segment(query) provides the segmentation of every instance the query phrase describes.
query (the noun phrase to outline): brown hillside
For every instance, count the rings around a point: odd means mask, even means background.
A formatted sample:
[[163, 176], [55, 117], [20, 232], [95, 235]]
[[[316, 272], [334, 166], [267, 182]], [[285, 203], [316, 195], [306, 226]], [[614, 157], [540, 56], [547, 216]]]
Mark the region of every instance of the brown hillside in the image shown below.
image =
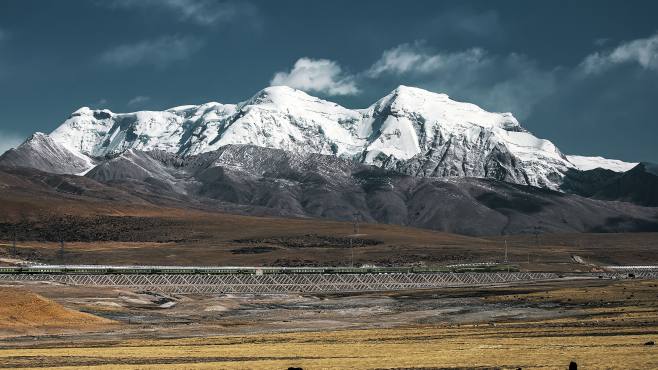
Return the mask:
[[89, 314], [68, 309], [55, 302], [34, 293], [21, 289], [0, 287], [0, 334], [10, 335], [15, 334], [33, 334], [63, 331], [82, 331], [95, 330], [115, 323], [114, 321]]

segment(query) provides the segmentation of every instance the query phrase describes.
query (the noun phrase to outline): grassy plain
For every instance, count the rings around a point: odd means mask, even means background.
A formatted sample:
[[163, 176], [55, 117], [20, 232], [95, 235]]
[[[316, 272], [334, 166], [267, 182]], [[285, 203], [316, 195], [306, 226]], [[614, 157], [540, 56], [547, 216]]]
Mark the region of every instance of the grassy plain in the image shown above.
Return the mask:
[[291, 366], [313, 369], [446, 368], [540, 368], [553, 369], [566, 368], [570, 361], [575, 361], [584, 369], [649, 369], [658, 367], [658, 352], [655, 346], [645, 346], [644, 342], [656, 339], [656, 328], [630, 328], [578, 327], [574, 321], [567, 327], [552, 327], [536, 323], [516, 323], [512, 325], [482, 326], [469, 325], [457, 328], [417, 327], [369, 330], [350, 330], [331, 332], [313, 332], [164, 340], [132, 340], [104, 345], [76, 345], [66, 348], [0, 349], [0, 361], [3, 367], [30, 367], [38, 361], [41, 367], [67, 366], [71, 368], [82, 366], [123, 369], [136, 368], [152, 369], [175, 368], [284, 369]]
[[[442, 316], [458, 316], [463, 314], [437, 310], [434, 324], [425, 324], [413, 319], [384, 328], [369, 324], [357, 329], [334, 330], [330, 324], [323, 330], [304, 328], [303, 320], [298, 322], [299, 327], [277, 332], [258, 329], [244, 334], [223, 333], [217, 327], [208, 332], [199, 327], [195, 335], [176, 335], [176, 330], [158, 334], [158, 325], [139, 327], [144, 335], [135, 336], [135, 331], [126, 331], [131, 325], [110, 329], [120, 336], [49, 336], [37, 341], [22, 337], [0, 340], [0, 367], [23, 368], [61, 367], [66, 368], [152, 369], [173, 368], [198, 369], [285, 369], [289, 367], [300, 367], [306, 369], [391, 369], [402, 368], [425, 369], [476, 369], [481, 368], [566, 369], [570, 361], [574, 361], [583, 369], [658, 369], [658, 347], [645, 344], [658, 339], [658, 283], [651, 281], [591, 281], [550, 286], [486, 288], [475, 291], [456, 289], [438, 292], [437, 299], [451, 299], [469, 296], [471, 308], [462, 306], [462, 312], [466, 314], [476, 306], [489, 306], [502, 310], [510, 308], [527, 309], [528, 314], [511, 317], [486, 314], [467, 321], [452, 320]], [[287, 312], [289, 316], [310, 315], [318, 308], [305, 303]], [[395, 298], [428, 296], [429, 292], [401, 292], [385, 294]], [[262, 328], [268, 311], [263, 311], [251, 325], [255, 328]], [[251, 320], [251, 316], [239, 314], [232, 319]], [[543, 311], [542, 317], [530, 315], [531, 309]], [[329, 323], [340, 318], [329, 318], [325, 312], [323, 318]], [[345, 315], [344, 311], [335, 311], [335, 316]], [[363, 295], [344, 299], [364, 299]], [[394, 303], [387, 303], [390, 310]]]

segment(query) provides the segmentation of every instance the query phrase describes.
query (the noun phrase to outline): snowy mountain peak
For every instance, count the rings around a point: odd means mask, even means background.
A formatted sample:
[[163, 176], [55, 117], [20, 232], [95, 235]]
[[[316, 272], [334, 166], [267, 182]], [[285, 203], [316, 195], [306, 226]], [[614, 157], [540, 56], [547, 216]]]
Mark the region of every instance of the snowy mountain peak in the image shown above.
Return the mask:
[[71, 114], [72, 118], [73, 116], [92, 115], [93, 113], [93, 111], [88, 107], [85, 106], [80, 108]]
[[444, 93], [436, 93], [425, 90], [420, 88], [403, 85], [400, 85], [387, 95], [387, 97], [391, 97], [397, 100], [412, 102], [417, 99], [429, 99], [448, 100], [449, 96]]
[[258, 92], [247, 101], [248, 104], [257, 104], [265, 102], [283, 102], [287, 100], [293, 100], [297, 99], [306, 100], [321, 100], [309, 95], [304, 91], [282, 85], [270, 86], [263, 89]]
[[285, 111], [304, 115], [315, 112], [327, 115], [332, 115], [336, 114], [341, 115], [356, 116], [358, 114], [335, 103], [324, 100], [310, 95], [303, 91], [286, 86], [270, 86], [260, 91], [246, 101], [238, 105], [242, 109], [255, 106], [262, 108], [273, 109], [280, 109]]
[[299, 153], [314, 153], [334, 155], [418, 176], [438, 177], [455, 176], [486, 177], [518, 183], [558, 189], [565, 172], [577, 166], [568, 160], [552, 142], [536, 137], [523, 128], [511, 113], [491, 113], [473, 104], [452, 100], [447, 95], [401, 85], [366, 109], [349, 109], [286, 86], [272, 86], [259, 91], [246, 101], [236, 104], [209, 103], [174, 107], [164, 111], [144, 111], [128, 113], [115, 113], [108, 110], [93, 110], [87, 107], [81, 108], [49, 135], [54, 141], [76, 155], [92, 157], [114, 156], [131, 149], [146, 151], [158, 150], [183, 156], [213, 151], [230, 144], [247, 144]]
[[367, 109], [367, 111], [396, 115], [419, 115], [439, 121], [443, 124], [458, 125], [477, 125], [488, 128], [496, 127], [518, 131], [524, 131], [512, 113], [494, 113], [486, 111], [477, 105], [453, 100], [446, 94], [432, 92], [418, 88], [401, 85]]
[[364, 118], [356, 129], [359, 136], [367, 140], [367, 146], [362, 159], [366, 162], [420, 176], [457, 176], [492, 177], [508, 181], [552, 188], [557, 188], [561, 174], [573, 166], [550, 141], [540, 139], [527, 132], [510, 113], [496, 113], [488, 112], [473, 104], [454, 101], [444, 94], [438, 94], [415, 88], [401, 86], [362, 112]]

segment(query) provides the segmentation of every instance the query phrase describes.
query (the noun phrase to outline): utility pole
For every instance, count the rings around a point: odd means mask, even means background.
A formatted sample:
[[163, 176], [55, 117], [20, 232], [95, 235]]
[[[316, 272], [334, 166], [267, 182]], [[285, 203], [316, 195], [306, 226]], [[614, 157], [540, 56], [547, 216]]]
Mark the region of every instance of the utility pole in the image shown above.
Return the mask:
[[354, 252], [352, 238], [350, 238], [350, 244], [351, 256], [351, 260], [350, 267], [354, 268]]
[[65, 257], [64, 242], [63, 238], [61, 239], [60, 240], [60, 256], [61, 264], [64, 265], [65, 263]]
[[505, 247], [504, 262], [507, 263], [508, 261], [508, 246], [506, 238], [505, 241]]
[[538, 234], [539, 236], [539, 228], [540, 230], [539, 226], [535, 226], [534, 229], [535, 241], [536, 245], [539, 245], [539, 239]]
[[506, 238], [505, 241], [505, 251], [504, 262], [507, 266], [507, 271], [509, 274], [510, 270], [510, 267], [508, 261], [508, 246]]
[[12, 254], [13, 256], [17, 256], [17, 231], [15, 226], [13, 233], [12, 250]]
[[359, 232], [359, 219], [360, 213], [358, 212], [354, 212], [353, 215], [353, 234], [350, 238], [350, 248], [351, 258], [350, 267], [354, 268], [354, 245], [352, 237], [356, 237], [356, 236]]
[[59, 256], [60, 262], [63, 266], [65, 263], [65, 239], [67, 235], [66, 233], [71, 227], [71, 217], [67, 215], [58, 216], [52, 219], [53, 227], [54, 228], [56, 237], [59, 242], [60, 246], [59, 251]]
[[27, 233], [30, 228], [29, 222], [27, 216], [22, 210], [19, 214], [19, 220], [14, 226], [13, 232], [12, 253], [14, 256], [18, 256], [17, 246], [17, 242], [18, 232], [22, 230], [23, 234]]

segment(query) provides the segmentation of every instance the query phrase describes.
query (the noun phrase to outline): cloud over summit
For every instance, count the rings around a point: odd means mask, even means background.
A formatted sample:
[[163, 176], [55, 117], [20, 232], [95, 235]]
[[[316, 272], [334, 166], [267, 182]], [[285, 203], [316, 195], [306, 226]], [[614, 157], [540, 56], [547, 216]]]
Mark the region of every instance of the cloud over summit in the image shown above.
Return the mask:
[[342, 69], [336, 62], [326, 59], [299, 58], [295, 63], [292, 69], [288, 72], [276, 72], [270, 83], [272, 85], [284, 85], [310, 92], [316, 92], [328, 95], [353, 95], [359, 93], [354, 77], [344, 73]]

